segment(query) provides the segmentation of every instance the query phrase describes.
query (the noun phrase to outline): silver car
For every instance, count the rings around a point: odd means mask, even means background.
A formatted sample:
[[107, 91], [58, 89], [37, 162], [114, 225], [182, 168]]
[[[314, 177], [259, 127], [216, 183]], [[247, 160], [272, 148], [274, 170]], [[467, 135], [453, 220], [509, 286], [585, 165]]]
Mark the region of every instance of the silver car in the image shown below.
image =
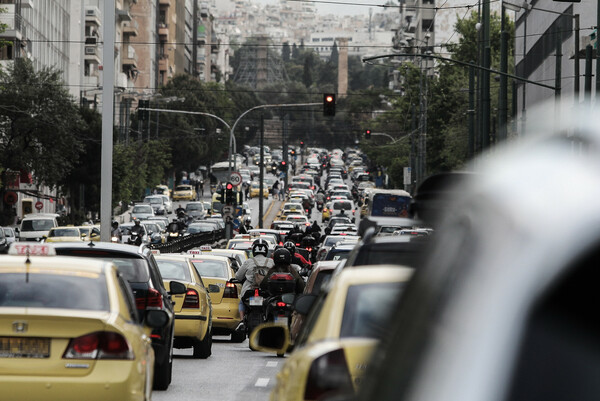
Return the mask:
[[150, 217], [154, 217], [155, 215], [153, 207], [149, 204], [138, 204], [133, 207], [131, 214], [131, 218], [132, 220], [139, 219], [137, 220], [142, 220], [146, 219]]

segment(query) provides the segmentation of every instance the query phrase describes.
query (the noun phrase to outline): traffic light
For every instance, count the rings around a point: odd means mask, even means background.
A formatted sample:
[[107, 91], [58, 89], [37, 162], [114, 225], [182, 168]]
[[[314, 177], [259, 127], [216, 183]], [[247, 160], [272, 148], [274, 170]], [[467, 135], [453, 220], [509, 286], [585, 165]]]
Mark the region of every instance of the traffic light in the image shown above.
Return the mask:
[[283, 172], [287, 172], [287, 162], [285, 161], [281, 161], [280, 164], [280, 170]]
[[366, 129], [365, 132], [365, 137], [366, 139], [370, 139], [371, 137], [371, 131], [370, 129]]
[[323, 97], [323, 115], [326, 116], [335, 116], [335, 105], [336, 101], [335, 98], [335, 94], [324, 94]]
[[301, 141], [300, 143], [300, 147], [303, 148], [304, 148], [304, 144], [305, 146], [304, 141]]
[[225, 203], [229, 205], [232, 205], [236, 203], [236, 199], [234, 191], [234, 187], [232, 183], [231, 182], [227, 182], [225, 188]]

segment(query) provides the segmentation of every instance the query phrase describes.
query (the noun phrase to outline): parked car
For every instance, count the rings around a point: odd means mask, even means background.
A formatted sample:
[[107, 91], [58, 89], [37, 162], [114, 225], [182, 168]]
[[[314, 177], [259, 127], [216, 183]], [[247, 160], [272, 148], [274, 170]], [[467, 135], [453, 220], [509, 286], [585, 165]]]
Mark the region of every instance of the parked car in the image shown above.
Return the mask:
[[102, 242], [96, 242], [92, 244], [85, 242], [73, 243], [53, 243], [56, 254], [66, 256], [81, 256], [109, 261], [116, 265], [119, 271], [128, 282], [132, 288], [138, 313], [142, 318], [148, 310], [159, 309], [165, 311], [169, 318], [168, 324], [161, 328], [153, 330], [151, 338], [155, 355], [154, 378], [154, 388], [158, 390], [166, 390], [171, 382], [174, 327], [174, 308], [171, 296], [175, 294], [181, 294], [186, 292], [186, 286], [182, 283], [171, 281], [170, 286], [170, 293], [165, 287], [158, 266], [150, 249], [145, 246], [139, 246]]
[[12, 243], [17, 241], [18, 237], [18, 234], [14, 228], [10, 227], [2, 227], [2, 229], [8, 245], [12, 244]]

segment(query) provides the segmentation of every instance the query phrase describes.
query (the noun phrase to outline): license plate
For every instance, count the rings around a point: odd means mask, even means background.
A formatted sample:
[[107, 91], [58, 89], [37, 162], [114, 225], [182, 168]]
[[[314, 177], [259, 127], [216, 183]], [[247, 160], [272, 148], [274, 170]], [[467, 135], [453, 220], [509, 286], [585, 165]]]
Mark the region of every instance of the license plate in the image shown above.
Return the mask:
[[14, 337], [0, 337], [0, 358], [48, 358], [50, 354], [50, 338]]
[[252, 306], [262, 306], [263, 304], [263, 297], [257, 296], [259, 297], [250, 297], [249, 300], [249, 304]]
[[276, 316], [274, 319], [274, 323], [283, 325], [287, 325], [288, 323], [288, 317], [284, 316]]

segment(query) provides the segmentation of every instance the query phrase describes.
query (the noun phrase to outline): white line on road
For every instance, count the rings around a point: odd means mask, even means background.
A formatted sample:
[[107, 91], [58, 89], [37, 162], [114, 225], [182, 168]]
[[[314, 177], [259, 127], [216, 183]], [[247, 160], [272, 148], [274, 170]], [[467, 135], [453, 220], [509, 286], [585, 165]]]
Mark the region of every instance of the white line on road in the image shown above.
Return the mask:
[[269, 361], [268, 363], [267, 361], [266, 367], [276, 367], [278, 366], [278, 362], [274, 361]]
[[255, 386], [258, 387], [266, 387], [268, 384], [270, 380], [269, 378], [260, 378], [256, 381]]

